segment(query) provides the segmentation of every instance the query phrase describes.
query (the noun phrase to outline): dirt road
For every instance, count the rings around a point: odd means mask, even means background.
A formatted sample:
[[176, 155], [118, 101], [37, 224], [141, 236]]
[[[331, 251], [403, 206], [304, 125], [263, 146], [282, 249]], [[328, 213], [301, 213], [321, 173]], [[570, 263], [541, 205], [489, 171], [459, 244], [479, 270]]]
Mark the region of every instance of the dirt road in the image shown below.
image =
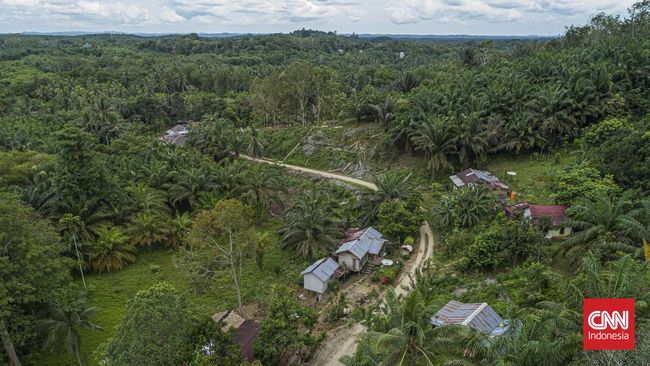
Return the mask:
[[[334, 329], [328, 332], [327, 338], [322, 344], [315, 356], [309, 364], [313, 366], [340, 366], [344, 365], [339, 361], [343, 356], [355, 354], [357, 346], [357, 338], [367, 329], [362, 324], [356, 323], [349, 326], [345, 325]], [[420, 228], [420, 240], [417, 253], [414, 261], [408, 265], [397, 282], [395, 289], [395, 293], [399, 295], [405, 295], [410, 291], [411, 281], [408, 274], [413, 275], [417, 268], [421, 267], [425, 262], [429, 258], [433, 255], [434, 246], [433, 235], [428, 223], [425, 221]], [[337, 180], [357, 185], [376, 191], [378, 190], [377, 186], [373, 183], [342, 175], [291, 165], [281, 163], [266, 159], [253, 158], [245, 155], [239, 155], [243, 158], [253, 161], [280, 166], [288, 169], [307, 173], [323, 177]]]
[[323, 177], [337, 180], [349, 183], [367, 188], [376, 191], [378, 190], [377, 186], [373, 183], [365, 181], [355, 178], [347, 176], [326, 172], [302, 167], [286, 164], [266, 159], [259, 158], [255, 158], [244, 155], [239, 156], [243, 158], [249, 160], [278, 166], [293, 170], [307, 173]]

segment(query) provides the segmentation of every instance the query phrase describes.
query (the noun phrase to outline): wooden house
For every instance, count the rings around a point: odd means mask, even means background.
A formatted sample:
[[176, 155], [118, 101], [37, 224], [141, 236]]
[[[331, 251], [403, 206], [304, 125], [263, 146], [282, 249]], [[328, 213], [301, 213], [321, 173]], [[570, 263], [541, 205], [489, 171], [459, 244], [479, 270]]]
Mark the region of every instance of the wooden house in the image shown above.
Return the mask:
[[379, 258], [380, 253], [387, 240], [383, 239], [383, 235], [373, 228], [370, 227], [366, 229], [350, 233], [344, 240], [342, 245], [336, 250], [335, 254], [338, 258], [338, 263], [349, 271], [360, 272], [366, 263], [370, 260]]

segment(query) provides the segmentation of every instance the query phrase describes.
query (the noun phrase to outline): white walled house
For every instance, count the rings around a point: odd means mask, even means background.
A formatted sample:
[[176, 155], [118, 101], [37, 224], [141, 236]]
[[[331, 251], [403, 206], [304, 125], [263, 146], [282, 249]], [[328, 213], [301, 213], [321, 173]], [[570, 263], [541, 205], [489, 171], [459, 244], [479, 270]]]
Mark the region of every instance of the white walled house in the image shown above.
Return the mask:
[[335, 253], [338, 257], [338, 263], [349, 271], [360, 272], [368, 260], [378, 257], [383, 247], [387, 240], [382, 238], [383, 235], [370, 226], [369, 228], [351, 233], [344, 241], [344, 243], [337, 249]]
[[327, 289], [328, 284], [331, 280], [339, 277], [343, 273], [339, 270], [339, 266], [330, 256], [317, 261], [311, 265], [301, 273], [304, 280], [304, 288], [322, 295]]

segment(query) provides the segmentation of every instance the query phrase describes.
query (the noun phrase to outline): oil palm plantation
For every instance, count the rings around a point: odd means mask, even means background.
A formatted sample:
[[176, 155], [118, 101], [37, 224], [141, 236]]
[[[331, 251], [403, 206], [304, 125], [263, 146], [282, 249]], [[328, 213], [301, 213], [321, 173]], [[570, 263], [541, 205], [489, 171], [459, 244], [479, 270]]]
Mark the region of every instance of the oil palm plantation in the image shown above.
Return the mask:
[[259, 132], [255, 126], [256, 125], [252, 125], [250, 129], [251, 131], [250, 142], [248, 146], [248, 152], [252, 157], [259, 158], [263, 156], [263, 146], [259, 136]]
[[[397, 365], [401, 366], [412, 365], [438, 365], [443, 355], [448, 362], [456, 356], [462, 354], [463, 343], [461, 341], [467, 329], [455, 326], [433, 327], [430, 319], [435, 309], [424, 301], [418, 292], [411, 292], [406, 298], [394, 302], [395, 293], [391, 290], [385, 307], [387, 323], [376, 326], [379, 330], [373, 330], [366, 333], [366, 338], [373, 352], [380, 356], [381, 360], [380, 365]], [[454, 363], [458, 364], [465, 364], [459, 357]]]
[[268, 209], [269, 205], [274, 202], [278, 202], [278, 198], [277, 193], [282, 190], [279, 178], [279, 174], [276, 167], [268, 167], [264, 165], [254, 165], [243, 172], [240, 177], [240, 183], [237, 188], [242, 195], [243, 200], [254, 208], [256, 224], [261, 225], [264, 211]]
[[85, 307], [85, 295], [82, 295], [69, 306], [62, 306], [54, 303], [51, 307], [51, 317], [41, 322], [40, 327], [45, 335], [43, 346], [44, 350], [54, 345], [58, 349], [65, 345], [66, 350], [74, 355], [78, 365], [84, 366], [86, 363], [81, 353], [81, 342], [79, 334], [80, 329], [102, 330], [102, 328], [93, 322], [93, 317], [100, 309], [97, 307]]
[[390, 97], [386, 97], [385, 101], [381, 103], [374, 105], [369, 105], [374, 114], [377, 121], [381, 123], [386, 133], [390, 129], [391, 123], [395, 118], [393, 101]]
[[105, 272], [119, 270], [136, 261], [136, 249], [128, 242], [128, 238], [119, 227], [115, 227], [109, 228], [104, 226], [99, 228], [97, 241], [93, 243], [90, 249], [88, 262], [91, 269], [100, 273]]
[[599, 197], [594, 200], [572, 207], [569, 211], [569, 218], [565, 224], [578, 231], [562, 243], [563, 247], [571, 252], [576, 251], [584, 252], [593, 248], [599, 248], [611, 251], [621, 251], [632, 253], [639, 250], [642, 246], [643, 240], [648, 238], [647, 222], [650, 212], [647, 202], [634, 203], [625, 197]]
[[169, 238], [166, 243], [173, 248], [177, 248], [183, 245], [188, 234], [191, 228], [192, 222], [191, 217], [189, 213], [176, 213], [174, 217], [169, 221]]
[[148, 209], [139, 213], [132, 218], [128, 231], [132, 243], [138, 246], [150, 246], [154, 244], [164, 243], [167, 239], [169, 235], [168, 223], [165, 216], [157, 215]]
[[285, 224], [279, 231], [282, 237], [283, 246], [292, 248], [301, 256], [307, 258], [313, 258], [320, 254], [329, 252], [337, 242], [337, 237], [340, 233], [338, 226], [338, 219], [332, 210], [330, 205], [326, 202], [326, 198], [316, 191], [313, 191], [306, 195], [299, 197], [296, 203], [288, 212], [285, 219]]
[[429, 118], [417, 125], [412, 140], [417, 149], [424, 151], [428, 170], [433, 180], [439, 173], [453, 169], [453, 166], [448, 158], [454, 153], [456, 148], [454, 142], [450, 125], [446, 120]]

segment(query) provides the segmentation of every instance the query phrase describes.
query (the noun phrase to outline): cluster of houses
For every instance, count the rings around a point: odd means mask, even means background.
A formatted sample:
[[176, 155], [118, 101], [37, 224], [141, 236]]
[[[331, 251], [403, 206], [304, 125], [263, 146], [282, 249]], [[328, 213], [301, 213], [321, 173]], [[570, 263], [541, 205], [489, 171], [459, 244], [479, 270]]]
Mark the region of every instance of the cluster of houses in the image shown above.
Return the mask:
[[179, 123], [167, 130], [165, 134], [159, 138], [159, 140], [166, 143], [170, 143], [178, 146], [182, 145], [186, 142], [188, 138], [187, 134], [189, 133], [189, 128], [187, 122], [179, 122]]
[[[523, 202], [512, 205], [504, 205], [505, 214], [511, 218], [517, 218], [522, 217], [530, 220], [535, 225], [539, 227], [543, 230], [547, 239], [557, 239], [566, 237], [572, 233], [572, 228], [563, 225], [566, 215], [567, 206], [559, 205], [547, 205], [533, 204], [526, 202]], [[489, 190], [498, 193], [504, 197], [510, 195], [514, 198], [517, 194], [513, 194], [511, 188], [490, 172], [469, 168], [450, 177], [455, 189], [466, 187], [485, 186]]]
[[320, 259], [301, 272], [304, 280], [304, 289], [317, 293], [317, 299], [320, 300], [330, 281], [338, 279], [346, 272], [361, 272], [368, 263], [378, 264], [381, 259], [382, 250], [388, 240], [384, 239], [382, 233], [371, 227], [361, 230], [353, 229], [348, 231], [345, 238], [341, 244], [331, 257], [327, 257]]

